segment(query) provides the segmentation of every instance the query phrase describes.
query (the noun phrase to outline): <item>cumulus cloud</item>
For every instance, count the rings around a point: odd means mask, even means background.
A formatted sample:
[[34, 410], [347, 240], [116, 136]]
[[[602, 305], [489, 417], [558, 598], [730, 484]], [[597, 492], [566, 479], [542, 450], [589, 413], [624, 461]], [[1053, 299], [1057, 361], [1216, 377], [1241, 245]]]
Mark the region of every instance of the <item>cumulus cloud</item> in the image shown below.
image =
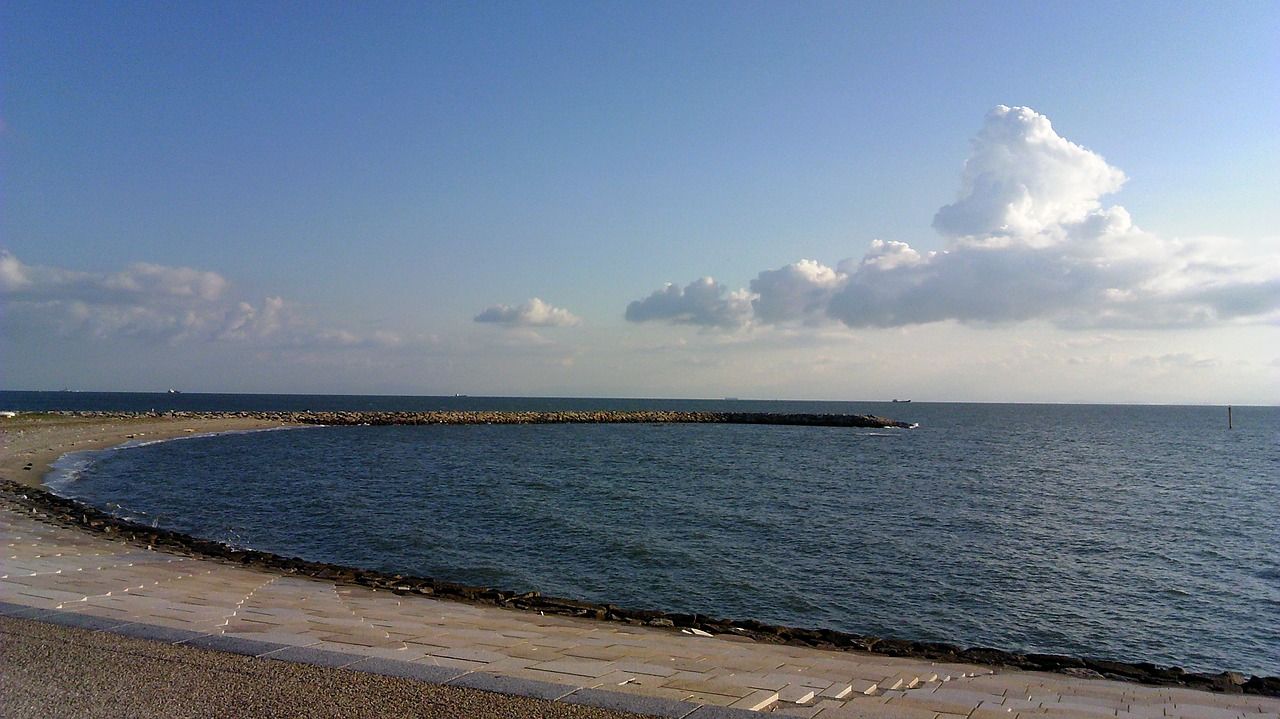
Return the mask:
[[713, 327], [731, 328], [742, 325], [751, 314], [751, 301], [747, 292], [729, 292], [727, 287], [707, 276], [694, 281], [684, 288], [668, 283], [645, 298], [630, 303], [626, 310], [625, 317], [628, 321], [641, 322], [652, 320], [666, 320], [677, 323]]
[[570, 326], [579, 324], [582, 320], [565, 309], [555, 307], [535, 297], [520, 306], [494, 305], [487, 308], [474, 317], [474, 321], [482, 323], [493, 323], [517, 327], [540, 326]]
[[1280, 254], [1251, 258], [1222, 238], [1166, 241], [1136, 227], [1123, 206], [1104, 207], [1101, 198], [1120, 189], [1126, 176], [1097, 154], [1057, 135], [1048, 119], [1027, 108], [1000, 106], [989, 113], [963, 169], [958, 199], [937, 212], [933, 225], [947, 241], [942, 251], [922, 253], [902, 242], [876, 240], [861, 258], [844, 260], [833, 268], [809, 259], [759, 273], [746, 290], [733, 293], [706, 277], [683, 291], [671, 284], [628, 307], [627, 320], [665, 320], [727, 329], [755, 325], [842, 323], [849, 327], [897, 327], [944, 321], [991, 324], [1045, 319], [1061, 327], [1186, 327], [1280, 318]]
[[946, 237], [969, 237], [985, 244], [998, 243], [1002, 238], [1017, 237], [1025, 242], [1052, 232], [1055, 228], [1080, 224], [1100, 208], [1100, 197], [1118, 191], [1127, 178], [1119, 169], [1110, 166], [1102, 157], [1057, 135], [1047, 118], [1026, 107], [1011, 108], [1002, 105], [989, 112], [984, 126], [972, 142], [972, 154], [964, 165], [958, 201], [943, 207], [934, 218], [933, 227]]
[[[347, 346], [367, 341], [345, 329], [318, 326], [281, 297], [268, 297], [256, 303], [235, 296], [230, 281], [215, 272], [142, 263], [133, 264], [118, 272], [92, 273], [54, 267], [25, 265], [9, 251], [0, 251], [0, 296], [5, 300], [7, 322], [14, 331], [109, 339], [122, 337], [151, 341], [218, 341], [327, 346]], [[368, 340], [384, 346], [399, 341], [389, 336], [380, 336]]]

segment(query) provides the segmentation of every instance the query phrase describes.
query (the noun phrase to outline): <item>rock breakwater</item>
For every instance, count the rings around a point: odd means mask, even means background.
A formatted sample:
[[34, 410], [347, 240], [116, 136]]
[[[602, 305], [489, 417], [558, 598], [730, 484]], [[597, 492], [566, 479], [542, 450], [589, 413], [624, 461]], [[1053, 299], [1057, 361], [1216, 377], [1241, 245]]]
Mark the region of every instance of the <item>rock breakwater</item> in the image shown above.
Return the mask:
[[154, 417], [200, 420], [226, 418], [245, 418], [296, 424], [331, 425], [364, 425], [383, 426], [394, 425], [567, 424], [637, 423], [641, 424], [696, 423], [783, 425], [871, 428], [913, 428], [914, 424], [871, 415], [837, 414], [799, 414], [731, 412], [653, 411], [514, 411], [336, 412], [163, 412], [135, 413], [80, 411], [50, 413], [65, 416], [110, 419], [132, 419]]

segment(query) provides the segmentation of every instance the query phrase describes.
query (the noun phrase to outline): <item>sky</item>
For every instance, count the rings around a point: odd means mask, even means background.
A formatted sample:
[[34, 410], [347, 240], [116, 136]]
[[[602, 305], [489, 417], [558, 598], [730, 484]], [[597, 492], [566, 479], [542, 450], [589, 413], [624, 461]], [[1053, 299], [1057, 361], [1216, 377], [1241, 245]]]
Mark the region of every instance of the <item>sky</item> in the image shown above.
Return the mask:
[[0, 389], [636, 397], [1033, 402], [1280, 404], [1280, 3], [1264, 2], [662, 2], [422, 3], [12, 2], [0, 9]]

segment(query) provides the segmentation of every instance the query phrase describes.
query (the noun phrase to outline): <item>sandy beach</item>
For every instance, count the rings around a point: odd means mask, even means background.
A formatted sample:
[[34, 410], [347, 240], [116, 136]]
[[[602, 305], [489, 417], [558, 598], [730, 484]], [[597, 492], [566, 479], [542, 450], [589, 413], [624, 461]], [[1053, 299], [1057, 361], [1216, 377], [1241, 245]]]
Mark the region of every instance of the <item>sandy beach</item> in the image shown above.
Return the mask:
[[69, 452], [102, 449], [137, 439], [162, 439], [191, 434], [263, 429], [285, 426], [283, 422], [247, 417], [190, 418], [164, 416], [105, 419], [48, 413], [22, 413], [14, 417], [0, 418], [0, 432], [4, 448], [0, 455], [0, 478], [14, 481], [31, 486], [39, 486], [55, 461]]

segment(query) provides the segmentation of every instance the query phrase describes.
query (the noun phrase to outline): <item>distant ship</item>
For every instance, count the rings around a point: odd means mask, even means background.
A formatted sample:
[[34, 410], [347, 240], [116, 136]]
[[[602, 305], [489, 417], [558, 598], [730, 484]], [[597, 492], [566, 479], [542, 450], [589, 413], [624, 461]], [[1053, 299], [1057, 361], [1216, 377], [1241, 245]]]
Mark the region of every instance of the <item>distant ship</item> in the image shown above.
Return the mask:
[[893, 398], [892, 403], [909, 403], [913, 400], [909, 399], [894, 399]]
[[166, 392], [169, 394], [181, 394], [181, 391], [171, 388]]

